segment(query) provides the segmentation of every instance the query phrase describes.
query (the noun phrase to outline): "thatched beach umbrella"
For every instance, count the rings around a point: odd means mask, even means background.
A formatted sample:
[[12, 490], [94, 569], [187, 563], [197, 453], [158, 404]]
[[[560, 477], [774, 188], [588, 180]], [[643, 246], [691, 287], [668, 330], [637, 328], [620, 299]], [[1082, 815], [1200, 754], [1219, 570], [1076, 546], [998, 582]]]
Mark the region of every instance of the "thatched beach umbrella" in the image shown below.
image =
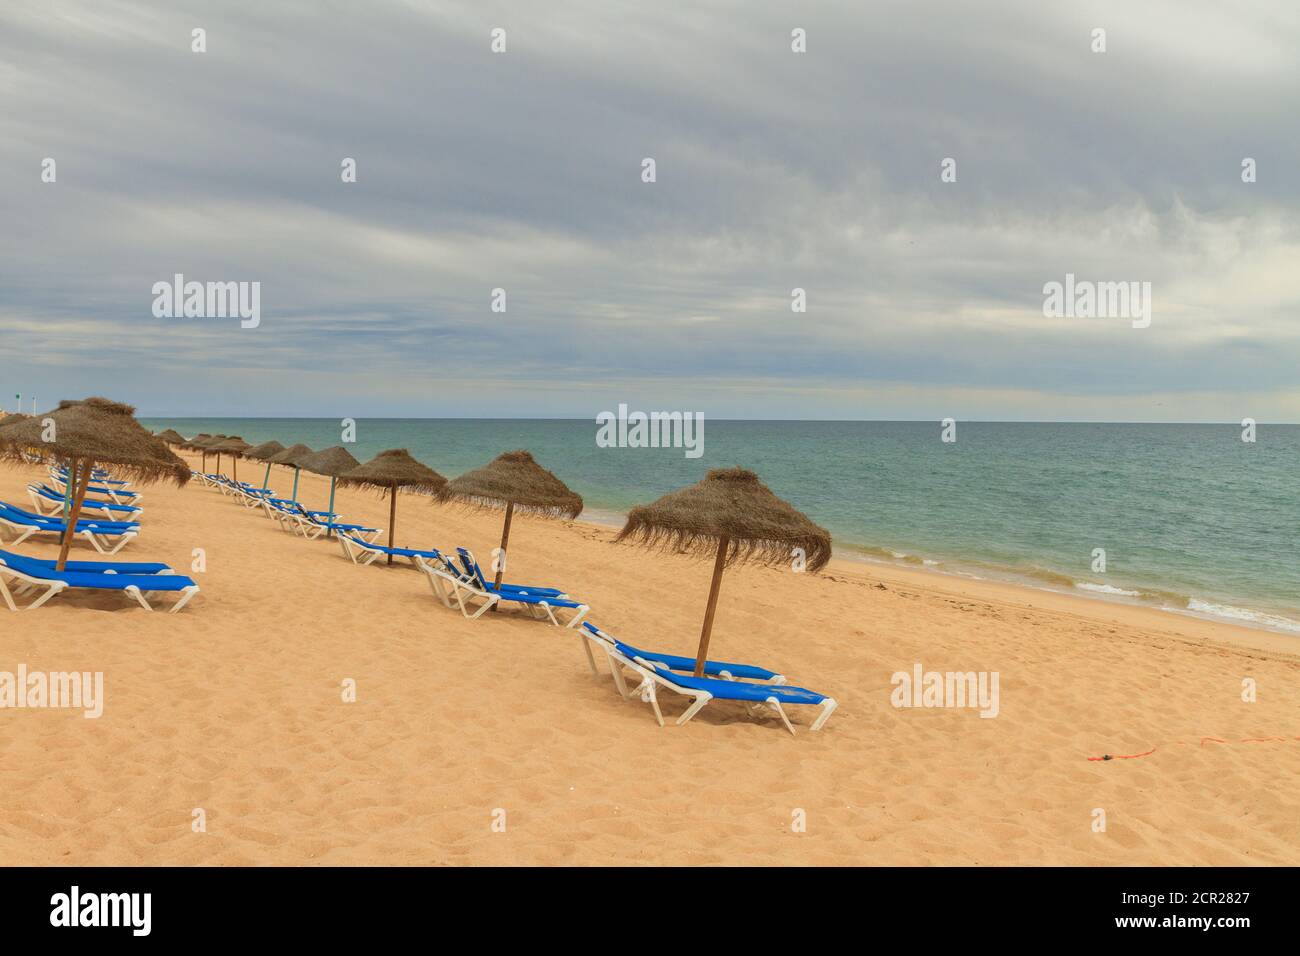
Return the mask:
[[301, 466], [300, 461], [314, 454], [313, 450], [307, 445], [299, 443], [292, 446], [279, 453], [267, 458], [268, 463], [287, 465], [295, 469], [293, 488], [290, 499], [296, 503]]
[[716, 556], [696, 661], [695, 676], [703, 675], [723, 570], [727, 565], [754, 561], [776, 565], [791, 560], [795, 547], [803, 550], [806, 571], [818, 572], [831, 557], [831, 538], [828, 532], [772, 493], [751, 470], [734, 468], [710, 470], [702, 482], [669, 494], [649, 505], [633, 508], [616, 540], [635, 539], [648, 545]]
[[[306, 457], [300, 461], [301, 467], [309, 472], [331, 478], [329, 506], [330, 521], [333, 521], [335, 494], [338, 477], [359, 467], [359, 462], [343, 446], [335, 446]], [[332, 531], [327, 531], [327, 537], [332, 536]]]
[[206, 459], [210, 446], [217, 444], [224, 440], [229, 436], [221, 435], [210, 435], [205, 433], [194, 437], [185, 447], [189, 450], [201, 452], [201, 469], [206, 471]]
[[[428, 494], [435, 494], [447, 484], [447, 479], [413, 458], [406, 449], [391, 449], [379, 453], [370, 461], [340, 476], [339, 483], [345, 486], [370, 487], [389, 491], [390, 510], [388, 548], [394, 547], [396, 516], [396, 498], [398, 487]], [[393, 557], [390, 553], [387, 562], [390, 566], [393, 562]]]
[[186, 439], [173, 429], [167, 429], [156, 434], [155, 436], [169, 445], [181, 445], [185, 443]]
[[244, 452], [244, 458], [267, 462], [263, 483], [263, 487], [268, 485], [271, 465], [270, 458], [285, 450], [283, 445], [277, 441], [271, 440], [251, 448]]
[[[506, 552], [513, 513], [517, 509], [552, 517], [576, 518], [583, 511], [583, 500], [552, 473], [539, 465], [528, 451], [520, 450], [501, 454], [486, 466], [466, 473], [448, 482], [436, 496], [439, 500], [460, 502], [479, 507], [492, 508], [504, 506], [506, 510], [500, 548], [503, 556]], [[503, 562], [499, 562], [494, 585], [500, 585], [504, 571]]]
[[212, 445], [209, 450], [216, 453], [219, 459], [221, 454], [225, 454], [232, 460], [232, 480], [238, 483], [237, 461], [251, 445], [238, 436], [231, 436]]
[[[206, 467], [206, 454], [216, 454], [213, 450], [215, 446], [225, 441], [229, 437], [223, 434], [209, 436], [195, 442], [203, 456], [203, 467]], [[216, 472], [220, 474], [220, 456], [218, 453], [217, 458]]]
[[[101, 398], [90, 398], [80, 401], [63, 401], [56, 410], [0, 428], [0, 456], [20, 459], [27, 449], [34, 449], [68, 465], [72, 500], [56, 568], [63, 571], [87, 490], [96, 466], [107, 466], [139, 483], [172, 479], [182, 486], [190, 479], [190, 468], [163, 443], [135, 420], [133, 407]], [[47, 430], [46, 419], [52, 420], [53, 428]]]

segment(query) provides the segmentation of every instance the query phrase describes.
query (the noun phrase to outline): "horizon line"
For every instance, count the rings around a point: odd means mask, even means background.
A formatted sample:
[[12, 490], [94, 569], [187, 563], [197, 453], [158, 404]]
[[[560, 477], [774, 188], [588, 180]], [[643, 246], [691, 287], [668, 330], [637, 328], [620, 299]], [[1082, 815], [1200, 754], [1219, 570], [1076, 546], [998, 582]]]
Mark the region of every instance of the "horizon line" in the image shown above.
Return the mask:
[[[1019, 424], [1192, 425], [1216, 425], [1242, 427], [1242, 422], [1234, 420], [1213, 420], [1175, 421], [1074, 419], [1049, 420], [1041, 419], [1011, 419], [955, 418], [955, 422], [967, 424]], [[516, 415], [512, 416], [399, 416], [369, 415], [359, 416], [355, 420], [422, 421], [559, 421], [596, 423], [593, 417], [547, 416]], [[838, 423], [920, 424], [942, 424], [943, 419], [927, 418], [903, 419], [814, 418], [715, 418], [705, 420], [733, 423], [737, 422]], [[202, 420], [287, 421], [337, 421], [337, 416], [267, 415], [196, 415], [136, 414], [139, 419]], [[1285, 426], [1300, 425], [1297, 421], [1254, 421], [1256, 425]]]

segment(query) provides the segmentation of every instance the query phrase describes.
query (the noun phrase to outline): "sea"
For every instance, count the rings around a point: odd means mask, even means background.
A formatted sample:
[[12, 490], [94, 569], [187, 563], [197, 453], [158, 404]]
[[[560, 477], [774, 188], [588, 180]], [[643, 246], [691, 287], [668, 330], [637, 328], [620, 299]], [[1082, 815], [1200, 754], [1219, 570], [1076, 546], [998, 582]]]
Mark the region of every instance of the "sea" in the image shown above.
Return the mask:
[[[1250, 442], [1238, 424], [958, 423], [946, 436], [939, 422], [765, 421], [707, 420], [699, 458], [680, 447], [600, 447], [595, 420], [493, 419], [358, 419], [349, 449], [362, 462], [383, 449], [402, 448], [449, 478], [483, 464], [502, 451], [524, 448], [585, 498], [584, 520], [615, 524], [629, 508], [701, 479], [710, 468], [741, 466], [753, 469], [774, 492], [830, 531], [839, 557], [898, 564], [968, 577], [1012, 581], [1035, 587], [1235, 622], [1300, 636], [1300, 425], [1259, 425]], [[336, 419], [213, 418], [146, 418], [148, 428], [238, 435], [254, 444], [273, 439], [318, 449], [344, 443], [343, 423]]]

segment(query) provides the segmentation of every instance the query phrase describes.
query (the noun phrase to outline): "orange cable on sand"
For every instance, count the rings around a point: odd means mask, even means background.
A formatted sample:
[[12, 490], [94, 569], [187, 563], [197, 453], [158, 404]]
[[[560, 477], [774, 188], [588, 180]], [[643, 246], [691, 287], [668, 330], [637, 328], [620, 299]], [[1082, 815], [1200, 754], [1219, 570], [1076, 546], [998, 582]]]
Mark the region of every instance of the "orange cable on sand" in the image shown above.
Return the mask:
[[1114, 759], [1133, 759], [1147, 756], [1155, 752], [1157, 748], [1153, 748], [1145, 753], [1126, 755], [1113, 755], [1107, 754], [1100, 757], [1088, 757], [1088, 761], [1108, 761]]
[[[1117, 759], [1133, 759], [1148, 756], [1158, 749], [1154, 747], [1147, 752], [1127, 755], [1113, 755], [1109, 754], [1085, 758], [1091, 762], [1099, 762]], [[1273, 737], [1241, 738], [1235, 742], [1244, 743], [1285, 742], [1291, 739], [1300, 740], [1300, 736], [1289, 738], [1285, 736], [1271, 736]], [[1228, 744], [1233, 742], [1226, 739], [1210, 736], [1200, 738], [1200, 746], [1204, 746], [1207, 741], [1222, 744]], [[1183, 741], [1177, 741], [1181, 745]]]

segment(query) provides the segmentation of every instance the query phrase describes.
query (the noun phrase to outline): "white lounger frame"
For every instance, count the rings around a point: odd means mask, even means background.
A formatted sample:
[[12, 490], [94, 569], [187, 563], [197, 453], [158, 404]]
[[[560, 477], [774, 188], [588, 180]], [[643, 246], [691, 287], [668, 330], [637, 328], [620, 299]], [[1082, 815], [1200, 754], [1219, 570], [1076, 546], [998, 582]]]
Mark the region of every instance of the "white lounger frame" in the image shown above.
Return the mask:
[[[110, 533], [97, 534], [88, 528], [76, 533], [75, 537], [84, 538], [90, 542], [97, 552], [106, 556], [116, 555], [128, 543], [139, 534], [136, 530], [128, 530], [120, 534]], [[46, 528], [16, 523], [0, 516], [0, 527], [6, 527], [14, 531], [17, 536], [12, 542], [7, 542], [12, 546], [17, 546], [37, 533], [56, 533]], [[107, 543], [108, 538], [117, 538], [116, 544], [108, 548]]]
[[[431, 565], [421, 557], [416, 557], [416, 564], [426, 575], [435, 596], [448, 608], [457, 607], [468, 620], [476, 620], [502, 600], [500, 595], [484, 591], [475, 584], [469, 583]], [[545, 598], [535, 604], [518, 604], [537, 619], [549, 619], [554, 626], [572, 629], [577, 628], [590, 610], [589, 605], [581, 605], [573, 610], [574, 616], [564, 625], [557, 618], [554, 610]], [[482, 602], [482, 606], [472, 613], [468, 605], [476, 601]]]
[[[676, 722], [679, 726], [688, 722], [713, 699], [714, 695], [708, 691], [679, 685], [659, 673], [652, 662], [639, 658], [629, 658], [620, 652], [613, 644], [584, 628], [581, 633], [593, 672], [597, 670], [590, 649], [590, 643], [594, 643], [602, 649], [608, 657], [615, 685], [624, 700], [636, 697], [652, 706], [659, 725], [664, 727], [664, 720], [657, 698], [656, 685], [662, 686], [680, 695], [693, 698], [692, 703]], [[768, 707], [782, 720], [788, 732], [794, 735], [795, 731], [778, 698], [774, 696], [761, 703], [742, 701], [748, 714], [753, 716], [755, 708]], [[821, 712], [810, 727], [812, 731], [820, 730], [837, 706], [837, 701], [828, 697], [821, 702]], [[634, 689], [629, 690], [622, 671], [625, 666], [641, 677], [641, 684]]]
[[[66, 582], [32, 577], [7, 565], [0, 558], [0, 596], [11, 611], [20, 610], [14, 597], [23, 597], [44, 587], [44, 592], [23, 610], [33, 610], [39, 608], [53, 597], [67, 590], [91, 592], [97, 590], [90, 588], [72, 588]], [[148, 599], [160, 593], [175, 593], [180, 597], [167, 613], [178, 613], [199, 591], [199, 585], [193, 585], [178, 592], [142, 591], [139, 587], [132, 585], [120, 592], [133, 598], [144, 610], [153, 611]], [[17, 580], [17, 586], [11, 590], [4, 580], [7, 576]], [[159, 575], [169, 575], [171, 571], [163, 571]]]
[[[388, 556], [386, 552], [376, 547], [374, 539], [368, 540], [362, 538], [358, 541], [352, 537], [353, 532], [341, 533], [336, 534], [345, 555], [359, 566], [368, 566]], [[419, 555], [394, 555], [395, 558], [407, 558], [418, 568]]]
[[[301, 515], [285, 512], [284, 516], [285, 522], [289, 524], [290, 529], [310, 540], [317, 540], [329, 530], [325, 525], [317, 523]], [[375, 542], [382, 534], [384, 529], [373, 529], [368, 531], [353, 530], [346, 532], [368, 542]], [[335, 534], [342, 534], [336, 530]]]

